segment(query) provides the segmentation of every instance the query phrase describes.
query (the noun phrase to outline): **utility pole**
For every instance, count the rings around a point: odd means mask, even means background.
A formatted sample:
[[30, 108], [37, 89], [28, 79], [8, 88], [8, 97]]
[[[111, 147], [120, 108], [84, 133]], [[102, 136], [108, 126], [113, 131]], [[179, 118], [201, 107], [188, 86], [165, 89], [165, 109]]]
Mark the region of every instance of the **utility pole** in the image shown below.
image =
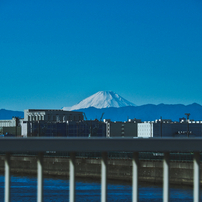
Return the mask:
[[187, 117], [187, 137], [189, 137], [189, 119], [190, 113], [185, 113], [185, 114]]

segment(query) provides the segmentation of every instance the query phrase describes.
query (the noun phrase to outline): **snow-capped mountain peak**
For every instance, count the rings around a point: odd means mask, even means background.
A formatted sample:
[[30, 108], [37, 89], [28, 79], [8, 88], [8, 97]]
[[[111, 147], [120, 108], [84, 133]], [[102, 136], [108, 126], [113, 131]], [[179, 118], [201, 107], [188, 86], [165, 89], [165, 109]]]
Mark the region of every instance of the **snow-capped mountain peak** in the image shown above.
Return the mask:
[[[119, 95], [115, 93], [112, 91], [100, 91], [94, 94], [89, 97], [88, 97], [77, 104], [71, 107], [71, 110], [75, 110], [79, 109], [92, 107], [99, 108], [120, 107], [131, 106], [135, 106], [134, 104], [128, 101]], [[62, 109], [66, 110], [70, 109], [65, 107]]]

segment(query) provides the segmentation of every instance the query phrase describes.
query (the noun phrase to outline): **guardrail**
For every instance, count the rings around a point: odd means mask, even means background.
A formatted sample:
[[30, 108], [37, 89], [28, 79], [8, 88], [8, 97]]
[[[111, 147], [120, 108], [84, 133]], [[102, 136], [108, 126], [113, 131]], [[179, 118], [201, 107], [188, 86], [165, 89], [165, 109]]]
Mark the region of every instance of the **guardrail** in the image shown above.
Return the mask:
[[103, 202], [107, 201], [107, 152], [114, 151], [126, 151], [133, 152], [132, 165], [133, 174], [132, 179], [132, 202], [138, 202], [138, 171], [139, 163], [138, 152], [164, 152], [163, 167], [163, 202], [169, 202], [169, 193], [170, 195], [169, 186], [169, 152], [194, 152], [193, 167], [194, 167], [193, 184], [193, 190], [194, 202], [199, 202], [200, 188], [200, 152], [202, 149], [202, 138], [145, 138], [147, 139], [139, 138], [2, 138], [0, 141], [0, 151], [5, 153], [5, 202], [10, 202], [10, 154], [16, 152], [38, 152], [37, 165], [37, 178], [38, 182], [37, 187], [37, 202], [43, 202], [43, 153], [47, 151], [70, 152], [69, 169], [69, 202], [75, 202], [75, 152], [102, 152], [101, 165], [101, 201]]

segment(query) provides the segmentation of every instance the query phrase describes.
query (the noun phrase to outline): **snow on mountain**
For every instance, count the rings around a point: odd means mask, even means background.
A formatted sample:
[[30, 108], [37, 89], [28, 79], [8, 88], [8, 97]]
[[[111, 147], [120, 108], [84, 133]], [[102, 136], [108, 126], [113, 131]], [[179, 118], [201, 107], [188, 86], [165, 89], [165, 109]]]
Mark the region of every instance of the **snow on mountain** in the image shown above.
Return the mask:
[[[128, 101], [119, 95], [111, 91], [100, 91], [83, 100], [77, 104], [71, 107], [71, 110], [74, 110], [86, 108], [93, 107], [101, 109], [102, 108], [116, 107], [116, 108], [128, 106], [135, 106], [134, 104]], [[64, 107], [63, 110], [69, 110], [69, 108], [68, 107]]]

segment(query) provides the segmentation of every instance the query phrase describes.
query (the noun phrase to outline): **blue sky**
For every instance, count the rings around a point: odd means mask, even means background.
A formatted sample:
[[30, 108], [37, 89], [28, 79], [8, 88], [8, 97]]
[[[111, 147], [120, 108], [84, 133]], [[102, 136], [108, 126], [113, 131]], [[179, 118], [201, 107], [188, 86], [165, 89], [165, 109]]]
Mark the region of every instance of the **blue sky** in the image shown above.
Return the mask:
[[130, 0], [126, 1], [114, 0], [109, 1], [81, 0], [70, 1], [64, 0], [57, 1], [53, 0], [9, 0], [0, 0], [0, 93], [1, 97], [0, 108], [16, 110], [23, 110], [29, 108], [60, 108], [64, 106], [71, 106], [100, 90], [112, 90], [137, 105], [150, 103], [155, 104], [163, 103], [170, 104], [189, 104], [196, 102], [202, 105], [202, 0], [180, 0], [176, 1], [160, 0], [153, 1], [149, 0], [140, 1]]

